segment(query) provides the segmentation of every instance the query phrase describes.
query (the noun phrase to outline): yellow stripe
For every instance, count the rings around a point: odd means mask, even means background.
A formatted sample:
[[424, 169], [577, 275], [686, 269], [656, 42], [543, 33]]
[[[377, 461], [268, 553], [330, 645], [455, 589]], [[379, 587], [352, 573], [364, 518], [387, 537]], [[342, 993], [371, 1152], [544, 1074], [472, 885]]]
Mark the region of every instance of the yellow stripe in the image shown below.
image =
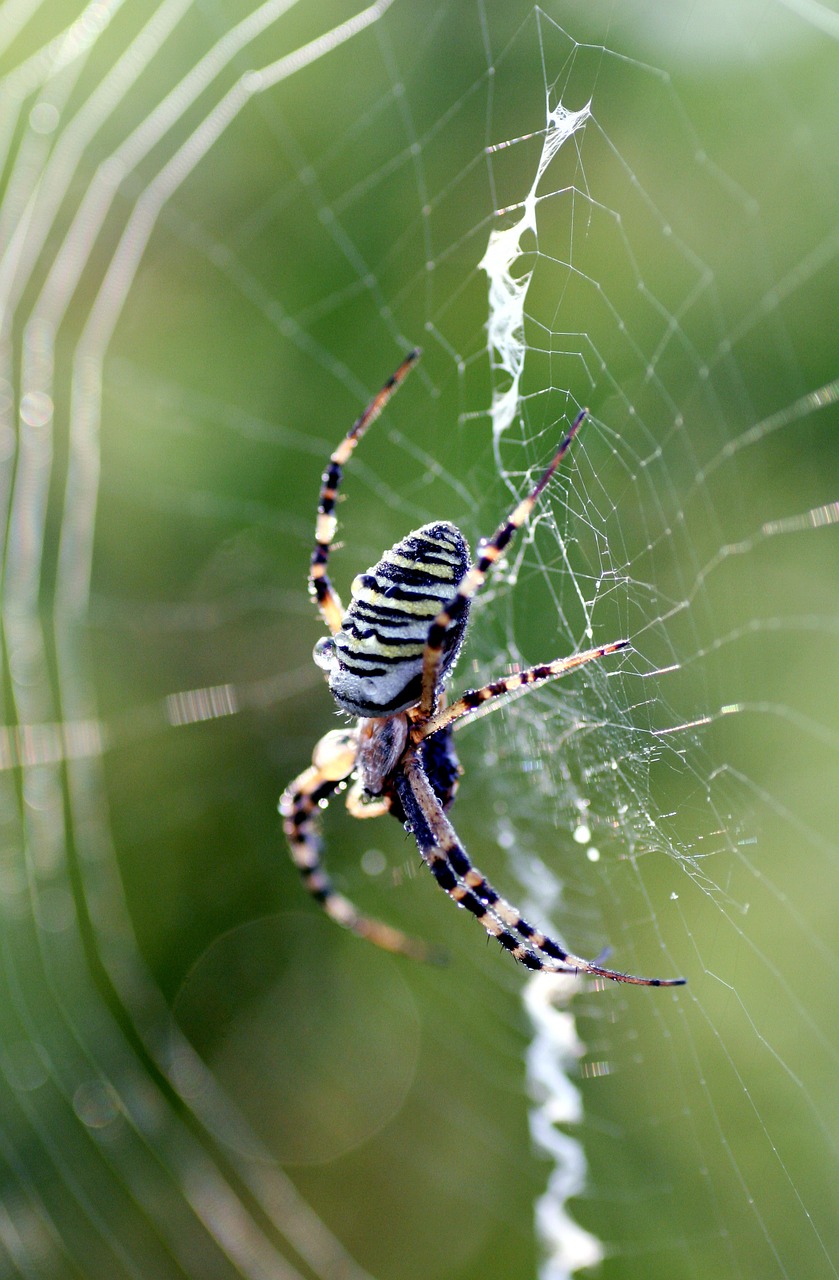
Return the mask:
[[[472, 566], [467, 573], [461, 582], [458, 591], [459, 596], [471, 599], [483, 584], [485, 580], [486, 575], [474, 566]], [[488, 558], [488, 552], [484, 553]]]
[[450, 562], [444, 565], [433, 564], [421, 559], [412, 558], [399, 555], [391, 550], [384, 553], [381, 563], [385, 563], [401, 568], [414, 569], [451, 582], [454, 576], [453, 570], [460, 566], [460, 561], [453, 557]]
[[526, 521], [528, 516], [533, 508], [535, 502], [532, 496], [527, 496], [516, 508], [508, 519], [508, 523], [513, 525], [517, 530]]
[[373, 638], [360, 641], [350, 636], [342, 646], [350, 657], [389, 657], [410, 659], [421, 656], [424, 650], [424, 641], [413, 646], [393, 645], [386, 645]]
[[317, 518], [316, 527], [316, 542], [323, 544], [330, 544], [334, 538], [337, 525], [337, 519], [334, 514], [328, 514], [319, 513]]
[[351, 589], [353, 599], [361, 601], [373, 607], [381, 606], [407, 616], [414, 617], [434, 618], [440, 610], [440, 601], [435, 598], [419, 597], [415, 600], [411, 601], [391, 597], [370, 588], [361, 587], [358, 577], [353, 583]]

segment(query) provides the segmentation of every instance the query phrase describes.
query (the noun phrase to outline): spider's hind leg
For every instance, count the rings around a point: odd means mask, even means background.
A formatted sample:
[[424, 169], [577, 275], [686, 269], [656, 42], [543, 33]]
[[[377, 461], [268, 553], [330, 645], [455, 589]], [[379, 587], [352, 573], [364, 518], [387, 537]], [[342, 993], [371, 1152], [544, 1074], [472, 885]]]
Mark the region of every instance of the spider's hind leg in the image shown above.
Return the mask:
[[500, 945], [528, 969], [552, 972], [585, 973], [623, 983], [648, 986], [676, 986], [684, 984], [684, 979], [645, 978], [605, 968], [597, 961], [588, 961], [569, 952], [556, 941], [530, 925], [511, 904], [498, 894], [477, 867], [473, 866], [426, 778], [417, 753], [409, 751], [403, 759], [403, 770], [396, 776], [396, 785], [423, 858], [440, 886], [455, 902], [473, 914], [488, 934], [496, 938]]
[[424, 961], [437, 959], [436, 953], [427, 945], [376, 919], [363, 915], [352, 902], [333, 887], [323, 863], [319, 813], [354, 769], [356, 753], [354, 734], [336, 731], [326, 735], [316, 747], [313, 765], [296, 778], [282, 795], [279, 804], [285, 834], [289, 842], [292, 858], [300, 873], [304, 886], [334, 922], [388, 951], [399, 953]]

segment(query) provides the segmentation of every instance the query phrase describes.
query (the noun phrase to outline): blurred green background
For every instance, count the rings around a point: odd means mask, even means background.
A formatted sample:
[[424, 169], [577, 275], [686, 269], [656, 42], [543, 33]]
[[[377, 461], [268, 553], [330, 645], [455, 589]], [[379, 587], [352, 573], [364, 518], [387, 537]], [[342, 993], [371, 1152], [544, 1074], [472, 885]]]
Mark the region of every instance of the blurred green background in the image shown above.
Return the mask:
[[[839, 59], [832, 13], [758, 4], [392, 3], [364, 30], [271, 85], [244, 81], [360, 12], [345, 2], [275, 6], [258, 33], [238, 3], [5, 4], [2, 230], [6, 428], [5, 701], [0, 1276], [496, 1277], [565, 1274], [561, 1256], [546, 1264], [533, 1222], [563, 1205], [604, 1246], [603, 1277], [836, 1276], [839, 1265], [835, 900], [837, 555], [832, 506], [838, 497], [833, 390], [836, 356]], [[609, 945], [617, 968], [689, 976], [681, 993], [582, 987], [573, 1004], [581, 1044], [566, 1061], [583, 1103], [578, 1124], [556, 1111], [568, 1182], [540, 1200], [555, 1166], [533, 1143], [535, 1079], [562, 1055], [537, 1039], [521, 997], [526, 980], [435, 888], [397, 824], [327, 814], [327, 859], [342, 887], [369, 911], [447, 948], [450, 965], [428, 970], [372, 951], [328, 924], [301, 891], [278, 830], [277, 797], [336, 718], [310, 650], [322, 632], [304, 585], [324, 458], [413, 343], [425, 357], [351, 464], [333, 571], [339, 591], [416, 523], [452, 518], [474, 546], [510, 506], [580, 403], [593, 413], [567, 471], [478, 612], [457, 687], [594, 642], [629, 636], [629, 658], [523, 701], [463, 734], [457, 829], [491, 879], [585, 955]], [[513, 225], [537, 172], [548, 108], [593, 111], [540, 178], [536, 236], [525, 234], [517, 275], [529, 270], [521, 412], [498, 443], [486, 409], [505, 377], [489, 368], [484, 254], [491, 230]], [[585, 816], [599, 860], [571, 837]], [[581, 1149], [589, 1168], [582, 1184], [568, 1170]], [[39, 241], [39, 209], [56, 204]]]

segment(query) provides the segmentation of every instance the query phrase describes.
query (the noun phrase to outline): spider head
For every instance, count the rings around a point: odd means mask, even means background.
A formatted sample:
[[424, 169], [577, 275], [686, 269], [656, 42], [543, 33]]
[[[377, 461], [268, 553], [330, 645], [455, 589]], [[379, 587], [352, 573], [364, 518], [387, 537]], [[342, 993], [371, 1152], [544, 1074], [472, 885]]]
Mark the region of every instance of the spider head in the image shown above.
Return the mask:
[[[417, 704], [420, 698], [424, 649], [430, 627], [437, 615], [451, 602], [470, 565], [468, 547], [460, 531], [448, 522], [436, 522], [415, 530], [385, 553], [377, 565], [355, 579], [351, 589], [352, 597], [338, 633], [316, 645], [315, 661], [329, 673], [329, 688], [341, 707], [356, 716], [366, 718], [394, 715]], [[468, 603], [446, 631], [441, 669], [441, 681], [451, 669], [461, 646], [468, 618]]]

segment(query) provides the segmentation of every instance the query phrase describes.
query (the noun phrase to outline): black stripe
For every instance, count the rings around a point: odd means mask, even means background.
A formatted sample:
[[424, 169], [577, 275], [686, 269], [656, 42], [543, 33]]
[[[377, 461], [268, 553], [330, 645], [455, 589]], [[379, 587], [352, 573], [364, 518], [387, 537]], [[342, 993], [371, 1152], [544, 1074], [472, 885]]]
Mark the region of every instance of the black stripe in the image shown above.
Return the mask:
[[[447, 578], [424, 570], [414, 566], [408, 567], [391, 563], [383, 560], [376, 568], [374, 577], [402, 584], [427, 587], [442, 587], [447, 586], [451, 595], [451, 587], [455, 577], [455, 571], [458, 566], [453, 565], [445, 566], [452, 570]], [[424, 556], [422, 563], [429, 564], [429, 558]], [[363, 581], [370, 575], [363, 575]]]
[[404, 655], [388, 655], [383, 653], [341, 648], [338, 654], [339, 662], [342, 668], [359, 675], [384, 674], [386, 669], [403, 666], [410, 669], [421, 664], [422, 654], [407, 659]]
[[488, 914], [486, 908], [480, 901], [471, 891], [467, 891], [463, 897], [459, 897], [454, 900], [465, 909], [473, 914], [476, 918], [481, 919]]
[[342, 468], [340, 464], [330, 461], [322, 476], [322, 488], [337, 489], [340, 485], [342, 477]]
[[433, 875], [439, 886], [448, 892], [457, 887], [457, 881], [450, 868], [443, 858], [432, 860], [430, 867]]
[[561, 948], [549, 938], [545, 938], [541, 946], [541, 950], [547, 955], [554, 959], [565, 962], [568, 957], [568, 953]]

